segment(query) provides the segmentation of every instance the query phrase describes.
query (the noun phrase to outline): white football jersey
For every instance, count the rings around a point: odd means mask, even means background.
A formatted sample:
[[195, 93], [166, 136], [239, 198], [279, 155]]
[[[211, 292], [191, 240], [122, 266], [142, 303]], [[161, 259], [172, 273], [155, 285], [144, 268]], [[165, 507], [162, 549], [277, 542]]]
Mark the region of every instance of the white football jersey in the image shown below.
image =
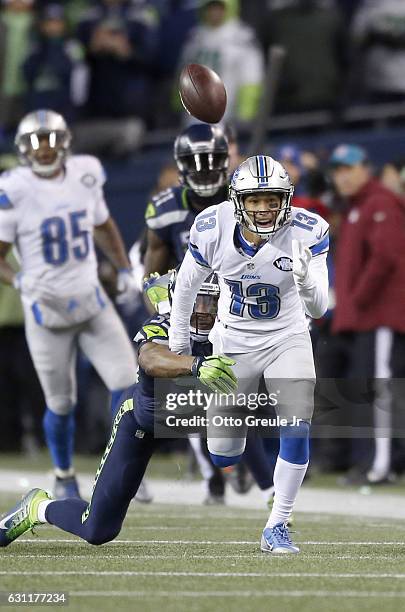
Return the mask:
[[77, 294], [85, 287], [98, 284], [97, 265], [93, 237], [93, 227], [104, 223], [109, 218], [109, 212], [104, 199], [103, 188], [105, 177], [102, 167], [97, 158], [85, 155], [70, 156], [66, 162], [64, 175], [53, 179], [40, 178], [27, 167], [18, 167], [0, 176], [0, 240], [6, 242], [15, 244], [20, 257], [22, 273], [31, 279], [40, 281], [51, 287], [59, 295]]
[[255, 252], [244, 239], [236, 225], [233, 206], [229, 201], [217, 206], [210, 207], [198, 215], [191, 230], [189, 249], [197, 263], [218, 273], [221, 292], [218, 305], [218, 319], [210, 335], [210, 340], [225, 353], [245, 352], [249, 350], [258, 350], [277, 343], [286, 336], [307, 330], [308, 323], [303, 304], [293, 279], [292, 266], [292, 239], [302, 240], [310, 249], [313, 257], [310, 266], [319, 266], [319, 274], [326, 270], [326, 259], [329, 242], [329, 227], [327, 222], [318, 215], [300, 208], [292, 207], [291, 221], [279, 230]]

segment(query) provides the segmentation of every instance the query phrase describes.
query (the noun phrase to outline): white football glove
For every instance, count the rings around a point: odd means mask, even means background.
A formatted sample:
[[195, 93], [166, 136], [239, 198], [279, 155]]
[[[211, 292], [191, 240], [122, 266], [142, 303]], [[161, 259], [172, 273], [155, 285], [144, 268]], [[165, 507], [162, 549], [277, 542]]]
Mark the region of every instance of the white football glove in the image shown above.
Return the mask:
[[138, 299], [139, 295], [139, 289], [135, 278], [131, 269], [123, 269], [118, 271], [117, 280], [117, 285], [116, 285], [118, 294], [116, 300], [117, 304], [125, 304]]
[[308, 277], [309, 264], [312, 258], [312, 254], [309, 248], [305, 246], [303, 241], [294, 239], [292, 241], [293, 269], [293, 275], [294, 281], [297, 287], [302, 287], [305, 283]]

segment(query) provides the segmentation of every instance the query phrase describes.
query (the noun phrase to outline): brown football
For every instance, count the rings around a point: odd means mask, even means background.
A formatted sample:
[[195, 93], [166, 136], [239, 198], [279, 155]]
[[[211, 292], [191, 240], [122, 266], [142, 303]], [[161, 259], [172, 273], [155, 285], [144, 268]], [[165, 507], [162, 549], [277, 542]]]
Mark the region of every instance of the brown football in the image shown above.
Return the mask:
[[208, 123], [216, 123], [220, 121], [225, 113], [227, 98], [225, 87], [221, 79], [217, 73], [208, 67], [200, 64], [188, 64], [183, 69], [180, 76], [179, 85], [179, 90], [181, 101], [187, 112], [201, 121]]

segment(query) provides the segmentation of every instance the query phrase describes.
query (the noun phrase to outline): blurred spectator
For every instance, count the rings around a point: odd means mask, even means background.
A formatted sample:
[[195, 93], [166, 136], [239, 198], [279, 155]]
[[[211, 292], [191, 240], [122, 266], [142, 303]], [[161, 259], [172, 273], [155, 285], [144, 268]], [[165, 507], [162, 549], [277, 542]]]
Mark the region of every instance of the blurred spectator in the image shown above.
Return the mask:
[[149, 73], [153, 65], [157, 49], [157, 22], [151, 4], [146, 2], [134, 4], [127, 0], [103, 0], [88, 11], [78, 28], [78, 36], [85, 46], [90, 69], [90, 85], [88, 111], [91, 116], [105, 118], [136, 116], [147, 119], [151, 94], [151, 80]]
[[238, 136], [236, 130], [232, 124], [226, 123], [224, 129], [225, 135], [228, 141], [229, 165], [228, 170], [230, 177], [234, 171], [246, 158], [246, 156], [242, 156], [239, 149]]
[[314, 189], [315, 183], [325, 188], [322, 172], [318, 169], [319, 163], [316, 157], [310, 151], [302, 151], [297, 145], [289, 143], [283, 145], [276, 150], [274, 156], [284, 167], [287, 171], [294, 186], [293, 206], [304, 208], [320, 215], [327, 220], [330, 213], [328, 209], [318, 196], [320, 195], [319, 190]]
[[342, 16], [334, 0], [266, 0], [267, 11], [263, 6], [260, 16], [261, 22], [262, 41], [265, 47], [275, 44], [285, 47], [287, 54], [283, 67], [279, 91], [277, 97], [277, 112], [282, 112], [335, 108], [339, 105], [345, 76], [347, 45], [347, 37]]
[[[154, 109], [154, 125], [159, 128], [178, 124], [178, 108], [176, 108], [178, 97], [177, 89], [173, 85], [176, 75], [182, 48], [190, 30], [198, 24], [198, 7], [201, 0], [159, 0], [160, 7], [159, 44], [155, 74], [158, 81]], [[174, 104], [161, 104], [161, 99], [171, 100], [175, 94]]]
[[23, 95], [25, 91], [25, 85], [21, 67], [27, 56], [29, 49], [31, 29], [34, 21], [34, 0], [1, 0], [0, 21], [0, 127], [13, 128], [18, 122], [23, 111]]
[[83, 52], [81, 46], [76, 40], [66, 38], [66, 25], [63, 7], [59, 4], [47, 4], [41, 12], [37, 28], [38, 32], [36, 43], [24, 64], [23, 69], [27, 85], [26, 111], [49, 107], [65, 116], [69, 122], [75, 118], [77, 105], [83, 104], [85, 95], [85, 80], [86, 70], [83, 63]]
[[180, 63], [180, 68], [187, 63], [199, 63], [207, 65], [217, 72], [223, 79], [227, 92], [228, 102], [224, 120], [233, 120], [244, 122], [252, 120], [256, 115], [261, 94], [264, 74], [264, 62], [263, 55], [257, 44], [255, 33], [250, 27], [235, 17], [227, 19], [227, 0], [202, 0], [200, 4], [201, 8], [201, 24], [191, 31], [189, 38], [184, 47]]
[[362, 148], [352, 145], [339, 145], [330, 158], [332, 180], [337, 192], [348, 204], [340, 228], [336, 256], [336, 307], [332, 330], [339, 335], [350, 377], [363, 381], [367, 379], [374, 380], [374, 425], [380, 433], [376, 433], [374, 458], [367, 474], [368, 483], [382, 482], [389, 477], [391, 462], [390, 430], [391, 426], [391, 399], [387, 382], [391, 375], [390, 365], [396, 359], [393, 350], [396, 336], [404, 339], [405, 325], [403, 314], [405, 306], [405, 253], [404, 249], [405, 231], [405, 211], [403, 201], [373, 177], [366, 153]]
[[366, 97], [372, 101], [387, 102], [385, 101], [405, 100], [405, 2], [401, 0], [364, 0], [363, 4], [355, 15], [352, 27], [352, 34], [357, 53], [361, 58], [357, 65], [354, 87], [358, 90], [363, 85]]
[[395, 193], [401, 196], [405, 196], [405, 160], [402, 159], [395, 162], [391, 162], [384, 165], [381, 174], [381, 181], [385, 187], [391, 190]]
[[86, 50], [86, 56], [90, 72], [89, 95], [87, 105], [87, 116], [93, 120], [78, 128], [75, 133], [77, 150], [119, 155], [123, 155], [134, 150], [139, 146], [143, 131], [143, 122], [151, 119], [149, 113], [152, 108], [153, 90], [152, 70], [155, 62], [158, 41], [157, 16], [152, 4], [146, 1], [131, 2], [127, 0], [103, 0], [88, 11], [79, 25], [77, 33]]

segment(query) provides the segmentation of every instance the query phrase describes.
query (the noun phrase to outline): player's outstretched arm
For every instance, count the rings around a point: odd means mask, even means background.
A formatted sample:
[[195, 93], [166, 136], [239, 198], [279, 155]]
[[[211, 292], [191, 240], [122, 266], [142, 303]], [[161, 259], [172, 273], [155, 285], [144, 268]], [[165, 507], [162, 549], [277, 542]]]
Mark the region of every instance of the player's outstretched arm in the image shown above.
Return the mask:
[[171, 311], [169, 338], [169, 345], [171, 350], [177, 353], [190, 353], [190, 320], [192, 313], [195, 300], [199, 289], [202, 283], [209, 273], [211, 269], [197, 263], [189, 251], [187, 251], [177, 276]]
[[104, 223], [95, 227], [94, 232], [95, 242], [118, 271], [117, 280], [117, 289], [118, 293], [117, 302], [120, 303], [130, 302], [132, 300], [136, 300], [139, 293], [135, 277], [134, 277], [129, 259], [127, 255], [121, 235], [115, 222], [110, 216]]
[[131, 267], [120, 232], [115, 222], [111, 217], [109, 217], [103, 224], [99, 225], [94, 228], [94, 238], [97, 245], [117, 270], [126, 269], [130, 269]]
[[162, 275], [168, 271], [171, 257], [170, 247], [152, 230], [148, 228], [147, 235], [147, 247], [144, 258], [144, 272], [145, 276], [155, 272], [157, 272]]
[[140, 367], [150, 376], [158, 378], [167, 378], [183, 376], [191, 376], [191, 368], [195, 357], [187, 355], [178, 355], [170, 351], [168, 347], [154, 342], [147, 342], [140, 347], [138, 359]]
[[186, 355], [178, 355], [170, 351], [168, 347], [154, 342], [147, 342], [141, 346], [139, 353], [139, 365], [148, 375], [157, 378], [174, 378], [182, 376], [192, 376], [198, 379], [213, 392], [226, 393], [230, 393], [236, 390], [237, 386], [237, 380], [231, 368], [235, 361], [225, 356], [214, 355], [209, 357], [194, 357]]
[[304, 245], [302, 241], [296, 240], [292, 240], [293, 262], [293, 271], [294, 281], [301, 299], [304, 305], [305, 312], [313, 318], [319, 318], [324, 315], [328, 307], [328, 271], [326, 262], [327, 252], [313, 257], [310, 249]]

